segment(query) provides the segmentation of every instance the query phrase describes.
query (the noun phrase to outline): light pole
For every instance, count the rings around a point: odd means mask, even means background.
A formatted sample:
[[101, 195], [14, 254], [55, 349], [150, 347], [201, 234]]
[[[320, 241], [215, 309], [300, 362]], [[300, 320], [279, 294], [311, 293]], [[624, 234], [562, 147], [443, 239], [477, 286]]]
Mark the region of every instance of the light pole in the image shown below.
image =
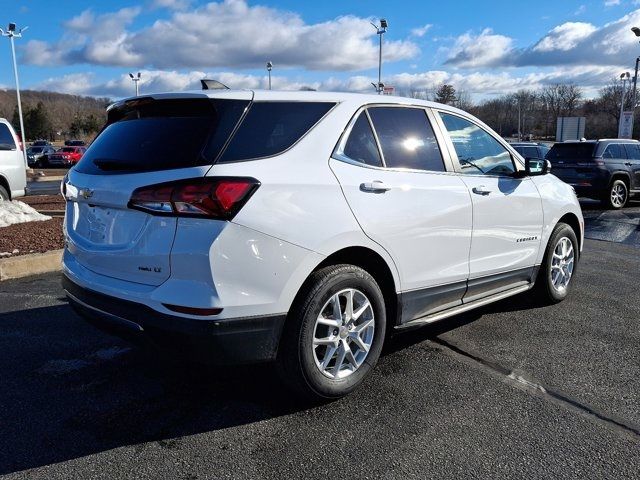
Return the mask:
[[266, 64], [266, 66], [268, 73], [268, 87], [270, 91], [272, 88], [271, 76], [271, 72], [273, 67], [273, 63], [270, 61], [269, 60]]
[[622, 92], [621, 97], [620, 118], [620, 123], [622, 120], [623, 116], [625, 99], [626, 95], [626, 84], [627, 80], [630, 80], [630, 74], [629, 72], [625, 72], [620, 75], [620, 79], [622, 80]]
[[17, 101], [22, 142], [22, 149], [25, 166], [28, 170], [28, 164], [26, 152], [26, 136], [25, 132], [22, 112], [17, 64], [15, 52], [14, 38], [22, 38], [22, 32], [26, 31], [28, 27], [22, 28], [16, 31], [16, 23], [9, 23], [8, 28], [6, 32], [0, 28], [0, 34], [10, 39], [16, 88]]
[[380, 24], [379, 26], [371, 22], [371, 24], [376, 30], [379, 37], [379, 50], [378, 81], [377, 85], [374, 85], [378, 94], [382, 94], [384, 86], [381, 81], [382, 52], [383, 34], [386, 33], [388, 27], [388, 23], [386, 19], [380, 19]]
[[[632, 118], [633, 121], [635, 116], [636, 100], [637, 91], [638, 69], [640, 61], [640, 56], [636, 58], [635, 67], [635, 73], [633, 81], [632, 107], [632, 111], [634, 112], [634, 116]], [[636, 27], [632, 27], [631, 30], [635, 35], [636, 37], [640, 37], [640, 28]]]
[[129, 73], [129, 75], [132, 81], [134, 82], [135, 86], [135, 93], [136, 97], [139, 96], [139, 82], [141, 79], [141, 74], [139, 71], [135, 76], [131, 73]]

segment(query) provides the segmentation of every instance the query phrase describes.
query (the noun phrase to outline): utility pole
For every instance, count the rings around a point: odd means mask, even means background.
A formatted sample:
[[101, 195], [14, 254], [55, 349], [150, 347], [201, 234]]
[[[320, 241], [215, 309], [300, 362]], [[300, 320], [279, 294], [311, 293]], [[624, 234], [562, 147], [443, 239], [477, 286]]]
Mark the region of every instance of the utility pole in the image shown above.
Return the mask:
[[23, 157], [26, 169], [29, 169], [26, 151], [26, 135], [24, 127], [20, 93], [19, 81], [15, 49], [14, 38], [22, 38], [22, 32], [26, 31], [28, 27], [22, 28], [16, 31], [16, 23], [9, 23], [8, 28], [6, 32], [0, 28], [0, 34], [9, 38], [10, 40], [13, 61], [13, 65], [15, 80], [18, 111], [21, 135]]
[[520, 141], [522, 140], [521, 129], [521, 99], [522, 98], [518, 97], [518, 141]]
[[622, 84], [621, 103], [620, 109], [618, 138], [621, 138], [624, 113], [624, 108], [626, 93], [626, 84], [627, 80], [630, 80], [630, 72], [625, 72], [620, 75], [620, 79], [622, 80]]
[[271, 72], [273, 67], [273, 63], [270, 61], [268, 61], [266, 65], [268, 72], [268, 89], [270, 90], [272, 89]]

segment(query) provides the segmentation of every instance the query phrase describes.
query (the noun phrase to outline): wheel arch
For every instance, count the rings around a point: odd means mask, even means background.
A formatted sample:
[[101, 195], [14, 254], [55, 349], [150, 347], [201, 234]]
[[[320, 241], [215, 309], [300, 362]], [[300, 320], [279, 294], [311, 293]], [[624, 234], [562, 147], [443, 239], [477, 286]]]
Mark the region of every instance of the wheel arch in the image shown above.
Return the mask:
[[363, 246], [350, 246], [338, 250], [327, 256], [311, 270], [307, 278], [296, 294], [292, 305], [298, 301], [300, 295], [304, 290], [306, 282], [313, 273], [325, 267], [338, 264], [347, 264], [359, 267], [370, 273], [379, 285], [382, 291], [385, 303], [387, 322], [387, 327], [391, 328], [396, 325], [400, 313], [397, 293], [400, 289], [397, 278], [397, 272], [395, 272], [395, 265], [391, 265], [380, 253], [369, 247]]
[[624, 181], [626, 184], [628, 189], [630, 188], [631, 182], [631, 177], [629, 173], [624, 171], [617, 171], [613, 173], [612, 172], [611, 178], [609, 182], [609, 187], [610, 189], [614, 181], [619, 179]]
[[8, 194], [10, 200], [12, 197], [12, 193], [7, 179], [2, 175], [0, 175], [0, 186], [4, 187]]
[[582, 247], [583, 239], [580, 222], [577, 216], [573, 212], [568, 212], [563, 215], [558, 221], [557, 223], [564, 223], [568, 225], [573, 229], [579, 244], [579, 250], [581, 251]]

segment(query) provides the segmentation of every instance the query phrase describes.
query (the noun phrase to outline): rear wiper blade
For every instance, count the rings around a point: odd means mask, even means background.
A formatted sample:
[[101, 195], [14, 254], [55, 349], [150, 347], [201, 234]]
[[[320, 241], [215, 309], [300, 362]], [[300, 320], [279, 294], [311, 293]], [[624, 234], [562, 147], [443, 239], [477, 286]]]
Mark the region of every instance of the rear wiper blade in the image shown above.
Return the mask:
[[134, 165], [130, 165], [118, 161], [107, 159], [94, 159], [92, 163], [102, 170], [107, 171], [113, 171], [122, 170], [124, 171], [135, 170], [138, 168]]

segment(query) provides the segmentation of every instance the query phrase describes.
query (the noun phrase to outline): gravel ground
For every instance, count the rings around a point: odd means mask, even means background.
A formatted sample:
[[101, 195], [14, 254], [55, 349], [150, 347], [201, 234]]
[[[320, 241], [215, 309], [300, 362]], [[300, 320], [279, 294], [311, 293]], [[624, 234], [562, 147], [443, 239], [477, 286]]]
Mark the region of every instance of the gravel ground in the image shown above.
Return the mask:
[[29, 205], [39, 211], [46, 210], [64, 210], [65, 206], [65, 201], [61, 195], [36, 195], [32, 196], [28, 196], [17, 199]]
[[16, 248], [19, 252], [11, 256], [14, 256], [59, 249], [63, 248], [63, 237], [62, 228], [63, 218], [53, 218], [50, 220], [16, 224], [0, 228], [0, 252], [13, 252]]

